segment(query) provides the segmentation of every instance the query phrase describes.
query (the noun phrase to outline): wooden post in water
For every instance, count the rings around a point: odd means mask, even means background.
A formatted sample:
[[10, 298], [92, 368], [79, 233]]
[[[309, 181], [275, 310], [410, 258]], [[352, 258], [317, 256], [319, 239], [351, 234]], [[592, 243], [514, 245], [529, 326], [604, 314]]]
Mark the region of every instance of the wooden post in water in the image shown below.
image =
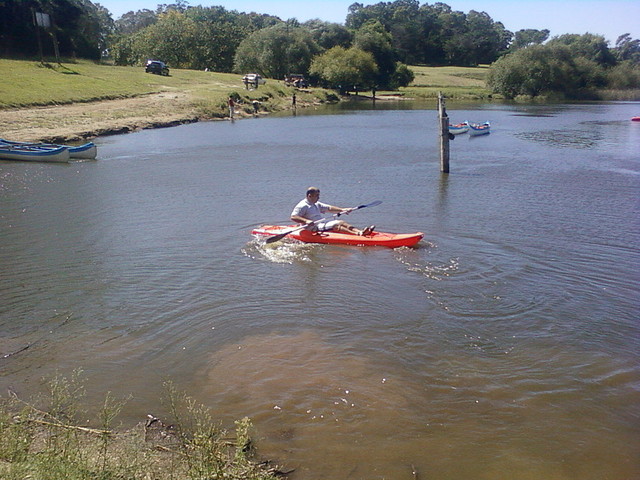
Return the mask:
[[439, 125], [440, 147], [440, 156], [441, 172], [445, 173], [449, 173], [449, 158], [450, 154], [449, 141], [450, 138], [449, 133], [449, 119], [446, 111], [445, 102], [445, 98], [440, 91], [438, 98]]

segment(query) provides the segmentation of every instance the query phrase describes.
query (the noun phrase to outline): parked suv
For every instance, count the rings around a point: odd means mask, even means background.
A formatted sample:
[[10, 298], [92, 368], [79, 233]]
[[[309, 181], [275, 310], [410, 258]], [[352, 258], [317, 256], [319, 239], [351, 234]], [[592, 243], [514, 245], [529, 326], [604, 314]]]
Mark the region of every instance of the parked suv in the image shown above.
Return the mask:
[[145, 69], [145, 73], [150, 73], [167, 76], [169, 75], [169, 69], [164, 62], [156, 60], [148, 60]]

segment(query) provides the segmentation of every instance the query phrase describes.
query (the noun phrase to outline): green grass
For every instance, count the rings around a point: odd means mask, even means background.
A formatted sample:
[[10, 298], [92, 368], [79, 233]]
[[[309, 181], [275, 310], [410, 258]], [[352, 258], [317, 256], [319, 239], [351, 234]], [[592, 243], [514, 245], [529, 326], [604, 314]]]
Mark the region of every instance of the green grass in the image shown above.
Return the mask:
[[246, 98], [285, 95], [290, 96], [292, 90], [273, 80], [269, 80], [266, 85], [255, 91], [247, 91], [241, 81], [241, 76], [236, 74], [220, 73], [189, 70], [171, 69], [170, 76], [162, 76], [145, 73], [143, 67], [123, 67], [99, 64], [81, 60], [73, 63], [53, 64], [42, 64], [37, 61], [29, 61], [0, 59], [0, 108], [19, 108], [24, 107], [66, 104], [71, 103], [134, 97], [163, 92], [175, 92], [186, 93], [192, 102], [203, 103], [224, 104], [228, 95], [235, 92]]
[[[255, 98], [263, 103], [266, 110], [277, 109], [289, 103], [292, 89], [273, 79], [268, 79], [267, 84], [254, 91], [246, 91], [239, 75], [189, 70], [171, 69], [171, 75], [167, 77], [145, 73], [143, 67], [123, 67], [100, 64], [82, 60], [71, 62], [42, 64], [38, 61], [0, 59], [0, 108], [20, 108], [133, 97], [162, 92], [185, 92], [194, 105], [204, 112], [215, 112], [215, 117], [223, 112], [226, 97], [234, 92], [249, 102]], [[439, 90], [452, 97], [473, 98], [485, 98], [490, 94], [483, 83], [489, 68], [437, 67], [414, 66], [415, 80], [409, 87], [400, 90], [404, 96], [434, 97]], [[313, 94], [306, 101], [327, 101], [329, 92], [313, 89]], [[298, 93], [300, 102], [305, 102], [305, 93]]]
[[[61, 143], [139, 128], [151, 128], [179, 123], [228, 117], [227, 100], [230, 94], [235, 97], [237, 118], [254, 115], [253, 101], [258, 101], [260, 114], [292, 109], [291, 97], [296, 91], [298, 108], [341, 101], [335, 91], [316, 88], [300, 90], [285, 86], [281, 80], [268, 79], [266, 84], [255, 90], [247, 90], [241, 80], [242, 75], [179, 69], [171, 69], [169, 77], [144, 73], [144, 67], [122, 67], [96, 63], [84, 60], [45, 64], [35, 60], [18, 60], [0, 59], [0, 113], [3, 109], [7, 112], [0, 116], [0, 129], [19, 140], [56, 142]], [[431, 67], [412, 67], [415, 72], [415, 81], [408, 87], [392, 92], [377, 92], [380, 99], [389, 94], [406, 98], [433, 99], [441, 92], [450, 99], [488, 99], [492, 94], [484, 87], [484, 80], [489, 68]], [[74, 105], [80, 103], [97, 102], [104, 100], [114, 100], [108, 104], [102, 103], [89, 107], [48, 109], [42, 112], [33, 109], [21, 111], [36, 106]], [[352, 101], [366, 98], [364, 91], [362, 97], [351, 96]]]
[[171, 383], [165, 384], [167, 393], [166, 406], [173, 424], [167, 425], [154, 417], [132, 429], [121, 431], [114, 429], [116, 419], [127, 401], [116, 399], [108, 393], [92, 425], [80, 424], [79, 418], [87, 418], [79, 403], [85, 392], [78, 372], [70, 380], [57, 376], [46, 384], [47, 394], [28, 402], [13, 396], [0, 400], [0, 478], [7, 480], [41, 479], [54, 480], [150, 480], [182, 479], [275, 480], [278, 470], [264, 462], [259, 464], [252, 460], [253, 451], [249, 434], [251, 423], [247, 417], [235, 422], [235, 431], [227, 431], [213, 421], [208, 409], [187, 395], [177, 392]]
[[440, 67], [410, 66], [415, 76], [414, 81], [407, 87], [399, 89], [405, 96], [421, 98], [436, 98], [439, 92], [450, 98], [469, 99], [481, 99], [491, 97], [491, 92], [486, 87], [486, 77], [489, 71], [489, 66], [469, 67]]
[[174, 77], [167, 78], [144, 73], [143, 68], [106, 66], [84, 61], [73, 63], [66, 63], [61, 66], [57, 64], [42, 64], [36, 61], [28, 61], [0, 59], [0, 108], [32, 106], [37, 105], [50, 105], [106, 99], [123, 98], [159, 92], [172, 87], [183, 88], [189, 83]]
[[415, 87], [445, 87], [449, 86], [462, 87], [484, 87], [486, 77], [489, 71], [488, 66], [472, 67], [454, 67], [452, 66], [440, 67], [412, 66], [411, 68], [414, 73], [415, 78], [411, 85]]

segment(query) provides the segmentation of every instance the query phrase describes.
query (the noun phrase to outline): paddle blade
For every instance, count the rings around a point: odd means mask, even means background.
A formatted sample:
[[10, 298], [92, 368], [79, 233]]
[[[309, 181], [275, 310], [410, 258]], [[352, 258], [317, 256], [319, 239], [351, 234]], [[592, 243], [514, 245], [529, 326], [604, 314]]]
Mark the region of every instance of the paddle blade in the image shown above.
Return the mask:
[[359, 209], [367, 207], [371, 207], [379, 205], [383, 202], [379, 200], [378, 200], [371, 203], [357, 206], [354, 210], [357, 209]]
[[272, 236], [266, 239], [265, 243], [268, 244], [270, 244], [278, 241], [282, 239], [292, 232], [285, 232], [285, 233]]

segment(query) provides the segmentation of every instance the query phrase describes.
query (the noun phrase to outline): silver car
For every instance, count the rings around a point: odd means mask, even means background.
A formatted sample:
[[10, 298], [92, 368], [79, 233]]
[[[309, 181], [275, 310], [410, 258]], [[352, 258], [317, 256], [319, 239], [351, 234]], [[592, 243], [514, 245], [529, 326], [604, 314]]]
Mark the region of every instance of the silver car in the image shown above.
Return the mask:
[[243, 76], [243, 82], [245, 85], [250, 84], [254, 85], [256, 88], [258, 85], [262, 85], [266, 83], [266, 81], [261, 75], [253, 73], [250, 73]]

